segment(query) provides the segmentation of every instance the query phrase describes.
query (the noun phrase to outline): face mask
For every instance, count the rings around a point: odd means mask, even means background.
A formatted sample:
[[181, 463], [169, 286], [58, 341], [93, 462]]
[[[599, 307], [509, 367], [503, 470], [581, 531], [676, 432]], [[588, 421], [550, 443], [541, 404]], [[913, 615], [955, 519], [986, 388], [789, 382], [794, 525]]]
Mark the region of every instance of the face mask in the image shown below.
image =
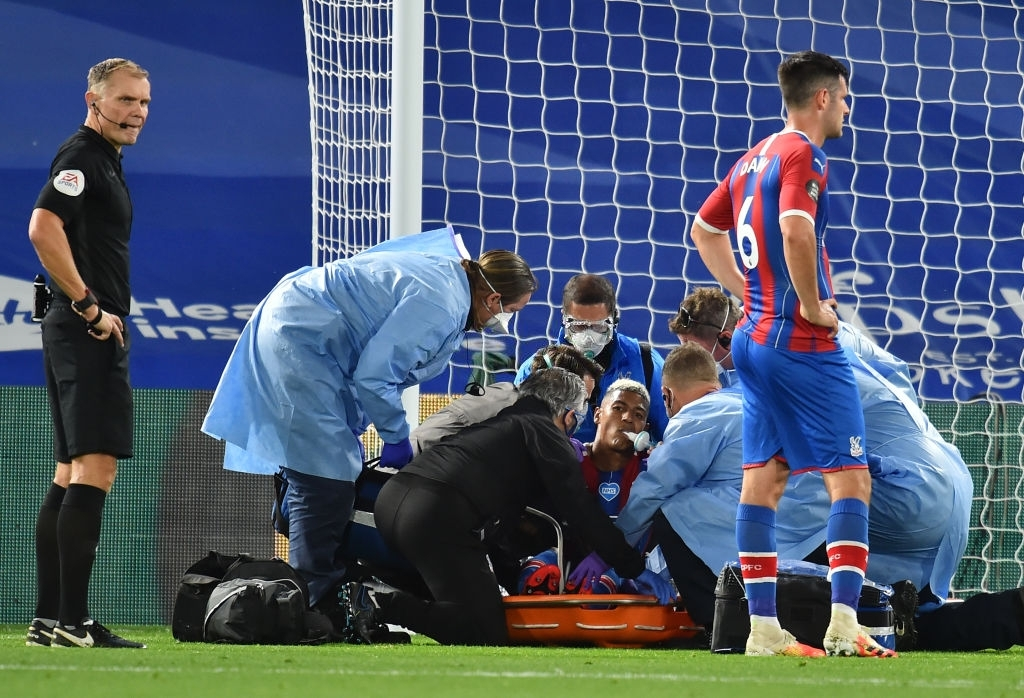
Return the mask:
[[723, 362], [729, 358], [732, 353], [731, 349], [719, 360], [715, 361], [717, 369], [720, 374], [731, 370], [724, 367]]
[[[496, 313], [492, 312], [490, 318], [484, 322], [483, 329], [496, 333], [505, 334], [509, 334], [509, 325], [512, 319], [513, 313], [504, 311], [503, 305], [499, 298], [499, 306], [500, 312]], [[481, 277], [493, 293], [497, 292], [486, 277], [481, 270]], [[489, 308], [485, 305], [485, 309], [491, 312]]]
[[565, 433], [568, 437], [572, 437], [578, 430], [580, 426], [580, 420], [578, 415], [571, 409], [567, 409], [567, 414], [571, 413], [573, 419], [572, 426], [566, 429]]
[[588, 358], [594, 358], [611, 340], [612, 332], [597, 332], [589, 329], [581, 332], [576, 332], [566, 331], [566, 338], [569, 343], [581, 352]]
[[[492, 314], [490, 318], [484, 322], [483, 329], [494, 333], [509, 334], [509, 325], [513, 316], [513, 313], [503, 311], [501, 312]], [[499, 308], [501, 306], [499, 301]]]

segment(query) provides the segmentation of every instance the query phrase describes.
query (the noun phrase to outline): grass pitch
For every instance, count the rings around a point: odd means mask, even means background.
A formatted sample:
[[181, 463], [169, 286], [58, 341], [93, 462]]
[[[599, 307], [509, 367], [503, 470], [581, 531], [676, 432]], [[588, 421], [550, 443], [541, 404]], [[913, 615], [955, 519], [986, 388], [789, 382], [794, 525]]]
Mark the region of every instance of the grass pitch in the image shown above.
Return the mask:
[[24, 646], [25, 625], [0, 626], [0, 696], [72, 696], [76, 698], [215, 696], [220, 698], [341, 696], [359, 698], [414, 696], [485, 696], [489, 698], [554, 695], [569, 698], [653, 698], [657, 696], [816, 696], [820, 698], [891, 696], [1019, 696], [1024, 694], [1024, 647], [1004, 652], [956, 653], [907, 653], [895, 660], [836, 658], [809, 660], [779, 657], [757, 658], [738, 655], [714, 655], [705, 650], [508, 647], [504, 648], [444, 647], [418, 636], [411, 645], [283, 647], [177, 643], [167, 627], [118, 627], [114, 631], [149, 645], [145, 650], [37, 648]]

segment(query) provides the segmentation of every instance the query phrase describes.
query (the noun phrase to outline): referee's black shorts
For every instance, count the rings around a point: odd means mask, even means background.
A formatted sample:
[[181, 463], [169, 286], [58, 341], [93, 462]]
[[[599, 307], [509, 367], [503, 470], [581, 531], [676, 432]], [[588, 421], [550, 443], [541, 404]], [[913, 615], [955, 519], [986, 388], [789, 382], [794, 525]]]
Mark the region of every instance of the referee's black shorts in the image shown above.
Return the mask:
[[60, 463], [69, 463], [76, 457], [99, 453], [111, 455], [119, 459], [133, 456], [133, 397], [129, 377], [128, 351], [131, 343], [126, 322], [124, 330], [124, 347], [120, 346], [114, 337], [101, 342], [88, 333], [86, 324], [63, 299], [56, 298], [42, 321], [43, 354], [46, 384], [54, 427], [54, 459]]

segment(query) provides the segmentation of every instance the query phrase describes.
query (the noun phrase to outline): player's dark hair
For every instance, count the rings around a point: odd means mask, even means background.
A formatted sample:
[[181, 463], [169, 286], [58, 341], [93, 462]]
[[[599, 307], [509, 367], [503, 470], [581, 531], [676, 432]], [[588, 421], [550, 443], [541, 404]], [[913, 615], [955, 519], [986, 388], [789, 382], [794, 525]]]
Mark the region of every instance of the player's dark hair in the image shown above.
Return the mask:
[[614, 288], [608, 280], [601, 276], [593, 274], [579, 274], [574, 276], [568, 281], [563, 290], [562, 303], [563, 312], [568, 312], [569, 304], [586, 305], [595, 305], [604, 304], [609, 310], [614, 322], [618, 323], [618, 312]]
[[629, 392], [637, 395], [643, 400], [643, 408], [649, 412], [651, 401], [650, 394], [644, 384], [634, 380], [625, 378], [619, 378], [612, 383], [605, 392], [602, 403], [616, 392]]
[[588, 375], [597, 383], [602, 377], [604, 370], [598, 363], [588, 358], [573, 346], [562, 344], [553, 344], [541, 348], [533, 357], [530, 368], [531, 372], [542, 370], [546, 368], [558, 367], [563, 368], [583, 378]]
[[838, 87], [841, 78], [849, 83], [849, 71], [840, 61], [826, 54], [813, 51], [804, 51], [790, 56], [781, 63], [778, 69], [778, 78], [784, 102], [787, 107], [799, 107], [807, 103], [819, 89], [826, 89], [832, 91]]

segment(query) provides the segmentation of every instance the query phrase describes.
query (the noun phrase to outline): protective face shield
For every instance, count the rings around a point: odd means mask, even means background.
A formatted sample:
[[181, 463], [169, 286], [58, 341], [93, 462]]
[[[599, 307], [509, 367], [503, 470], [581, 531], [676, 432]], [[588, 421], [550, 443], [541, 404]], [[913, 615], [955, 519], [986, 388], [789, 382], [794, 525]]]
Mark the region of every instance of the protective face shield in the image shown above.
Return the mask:
[[578, 320], [568, 316], [563, 316], [563, 325], [567, 341], [587, 357], [591, 359], [598, 354], [608, 345], [612, 338], [614, 330], [614, 324], [611, 317], [598, 321], [593, 321]]

